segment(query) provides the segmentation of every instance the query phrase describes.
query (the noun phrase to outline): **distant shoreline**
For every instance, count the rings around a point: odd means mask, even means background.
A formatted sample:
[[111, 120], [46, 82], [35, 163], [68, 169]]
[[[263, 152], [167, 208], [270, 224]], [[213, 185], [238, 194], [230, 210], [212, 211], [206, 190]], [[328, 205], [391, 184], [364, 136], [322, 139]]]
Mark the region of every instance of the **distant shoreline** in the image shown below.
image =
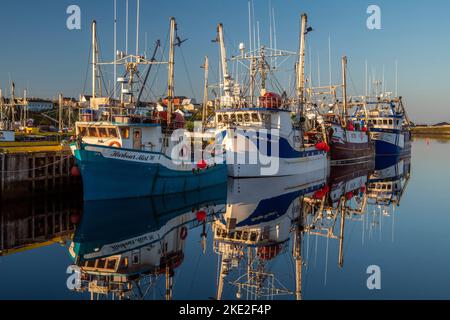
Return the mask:
[[442, 136], [450, 136], [450, 125], [445, 125], [441, 126], [417, 126], [412, 128], [411, 130], [413, 134], [413, 135], [432, 136], [437, 136], [435, 135]]

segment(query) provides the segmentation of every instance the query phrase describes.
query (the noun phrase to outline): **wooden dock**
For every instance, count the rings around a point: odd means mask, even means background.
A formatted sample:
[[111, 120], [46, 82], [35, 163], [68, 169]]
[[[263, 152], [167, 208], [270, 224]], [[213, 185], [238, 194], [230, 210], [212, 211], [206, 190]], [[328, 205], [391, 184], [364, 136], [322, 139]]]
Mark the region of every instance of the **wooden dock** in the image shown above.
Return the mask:
[[71, 169], [74, 164], [74, 159], [69, 148], [56, 143], [37, 144], [31, 143], [17, 143], [15, 144], [4, 144], [0, 145], [0, 198], [5, 199], [27, 196], [32, 196], [37, 194], [53, 192], [73, 186], [79, 183], [79, 178], [75, 178], [71, 177]]

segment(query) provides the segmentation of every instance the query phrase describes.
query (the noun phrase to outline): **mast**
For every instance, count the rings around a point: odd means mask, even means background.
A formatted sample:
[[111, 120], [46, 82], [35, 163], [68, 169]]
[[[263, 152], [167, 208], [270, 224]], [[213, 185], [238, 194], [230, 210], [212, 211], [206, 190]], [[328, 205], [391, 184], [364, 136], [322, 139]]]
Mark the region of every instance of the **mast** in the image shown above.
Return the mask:
[[203, 104], [202, 117], [202, 121], [203, 125], [205, 125], [207, 116], [208, 100], [208, 87], [209, 67], [209, 60], [207, 55], [205, 58], [205, 63], [203, 67], [205, 69], [205, 73], [204, 92]]
[[96, 88], [97, 68], [97, 46], [96, 29], [97, 25], [95, 19], [92, 23], [92, 98], [96, 98]]
[[231, 95], [231, 79], [228, 70], [228, 66], [226, 49], [224, 41], [223, 26], [221, 23], [218, 26], [218, 39], [220, 46], [222, 71], [224, 83], [224, 92], [226, 97], [230, 97]]
[[302, 112], [303, 114], [304, 100], [305, 78], [304, 79], [305, 73], [305, 45], [307, 30], [307, 23], [308, 19], [306, 14], [301, 14], [301, 25], [300, 44], [299, 59], [297, 69], [297, 90], [299, 101], [299, 108], [298, 113], [299, 119]]
[[299, 219], [295, 227], [295, 239], [294, 246], [293, 251], [294, 249], [293, 256], [295, 261], [296, 283], [296, 290], [295, 292], [297, 300], [302, 300], [302, 267], [303, 263], [302, 258], [302, 239], [303, 237], [302, 230], [304, 227], [304, 217], [303, 208], [302, 204], [303, 202], [300, 198], [300, 214]]
[[342, 59], [342, 74], [343, 80], [342, 78], [343, 84], [343, 117], [346, 119], [348, 115], [347, 95], [347, 58], [345, 55]]
[[174, 111], [173, 109], [174, 89], [174, 75], [175, 53], [175, 41], [176, 23], [175, 18], [172, 17], [170, 21], [170, 44], [169, 59], [168, 92], [168, 119], [167, 119], [169, 126], [172, 121], [172, 115]]
[[345, 209], [346, 202], [343, 198], [342, 200], [341, 217], [340, 229], [339, 246], [339, 259], [338, 263], [340, 268], [342, 268], [344, 264], [344, 252], [343, 248], [344, 244], [344, 240], [345, 220], [345, 215], [346, 207]]

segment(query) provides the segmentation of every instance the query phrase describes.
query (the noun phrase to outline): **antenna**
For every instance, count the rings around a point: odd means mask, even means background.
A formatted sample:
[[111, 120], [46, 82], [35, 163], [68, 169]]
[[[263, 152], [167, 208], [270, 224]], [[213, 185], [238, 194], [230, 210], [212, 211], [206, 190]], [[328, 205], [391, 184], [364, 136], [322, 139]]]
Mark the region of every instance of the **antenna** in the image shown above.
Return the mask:
[[398, 60], [396, 60], [395, 63], [396, 80], [396, 97], [400, 96], [399, 95], [398, 88]]
[[273, 47], [273, 36], [272, 19], [272, 0], [269, 0], [269, 33], [270, 41], [269, 41], [271, 50]]
[[140, 18], [140, 0], [137, 0], [137, 19], [136, 24], [137, 22], [136, 29], [136, 56], [139, 56], [139, 36]]
[[126, 55], [128, 55], [128, 36], [129, 30], [128, 32], [129, 26], [129, 0], [126, 0]]
[[332, 71], [331, 48], [331, 36], [330, 34], [328, 39], [329, 55], [329, 82], [330, 88], [332, 85]]
[[[253, 16], [252, 20], [253, 36], [253, 41], [255, 47], [257, 45], [256, 38], [255, 15], [255, 11], [254, 0], [252, 0], [252, 16]], [[253, 48], [256, 49], [258, 48]]]
[[251, 3], [252, 2], [248, 1], [248, 6], [249, 24], [249, 49], [251, 53], [253, 49], [253, 45], [252, 38], [253, 38], [252, 31], [252, 22], [251, 7]]
[[318, 86], [321, 87], [321, 76], [320, 61], [320, 55], [318, 52], [317, 57], [318, 73]]
[[368, 94], [368, 62], [366, 58], [365, 63], [365, 95], [367, 98]]
[[116, 83], [117, 79], [117, 62], [116, 64], [117, 56], [117, 0], [114, 0], [114, 57], [114, 79], [113, 83], [114, 99], [118, 98], [117, 97]]
[[257, 22], [257, 32], [258, 44], [258, 48], [261, 48], [260, 37], [260, 24], [258, 20]]

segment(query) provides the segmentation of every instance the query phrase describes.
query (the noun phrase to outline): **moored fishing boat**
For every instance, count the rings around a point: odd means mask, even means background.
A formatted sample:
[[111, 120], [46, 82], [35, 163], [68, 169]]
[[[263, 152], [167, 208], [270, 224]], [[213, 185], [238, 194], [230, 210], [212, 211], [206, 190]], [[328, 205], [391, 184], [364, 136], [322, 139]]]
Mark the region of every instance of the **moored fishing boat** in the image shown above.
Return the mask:
[[368, 122], [369, 122], [371, 138], [375, 141], [377, 156], [392, 156], [406, 154], [411, 151], [411, 133], [410, 126], [406, 111], [401, 97], [393, 99], [379, 98], [374, 101], [368, 101], [367, 104], [370, 109]]
[[[158, 41], [153, 57], [149, 59], [139, 55], [130, 55], [118, 52], [116, 59], [112, 64], [124, 66], [126, 76], [117, 79], [121, 87], [121, 97], [120, 102], [96, 96], [96, 83], [99, 77], [97, 55], [96, 22], [93, 23], [93, 96], [90, 102], [90, 106], [81, 112], [81, 121], [76, 123], [77, 133], [77, 140], [71, 144], [83, 181], [85, 200], [97, 200], [151, 196], [197, 190], [226, 182], [227, 175], [226, 166], [204, 156], [200, 159], [192, 159], [192, 143], [189, 132], [177, 130], [184, 128], [184, 118], [173, 110], [174, 88], [174, 68], [175, 46], [182, 44], [176, 33], [177, 29], [175, 19], [171, 18], [170, 53], [169, 62], [157, 62], [155, 58], [160, 44]], [[168, 64], [169, 73], [167, 106], [164, 106], [164, 111], [159, 111], [155, 106], [142, 103], [141, 99], [151, 68], [154, 64]], [[141, 65], [148, 66], [145, 77], [140, 76], [139, 69]], [[138, 89], [136, 83], [143, 78], [141, 85]]]
[[338, 110], [325, 115], [325, 122], [330, 142], [331, 151], [330, 153], [332, 162], [337, 163], [364, 162], [374, 158], [375, 154], [375, 147], [364, 121], [360, 119], [354, 119], [348, 112], [349, 106], [347, 96], [347, 57], [343, 57], [342, 62], [342, 75], [343, 79], [342, 90], [342, 104], [338, 102], [335, 106]]
[[[300, 44], [300, 54], [279, 50], [273, 50], [263, 47], [252, 50], [248, 53], [244, 53], [245, 47], [241, 44], [241, 54], [231, 60], [238, 64], [249, 63], [248, 69], [250, 73], [247, 79], [248, 83], [241, 85], [237, 79], [232, 79], [229, 72], [222, 25], [218, 26], [218, 39], [221, 49], [221, 59], [223, 78], [223, 94], [216, 112], [214, 124], [218, 139], [222, 140], [227, 155], [228, 175], [235, 178], [252, 178], [266, 176], [285, 176], [301, 174], [322, 169], [326, 170], [328, 162], [326, 149], [317, 147], [315, 143], [311, 144], [305, 139], [306, 131], [303, 125], [305, 98], [305, 81], [304, 77], [305, 53], [305, 36], [311, 30], [307, 25], [307, 16], [302, 14], [302, 24]], [[276, 69], [271, 63], [279, 57], [300, 57], [296, 62], [297, 94], [297, 98], [289, 98], [287, 94], [288, 89], [284, 90], [276, 85], [272, 85], [273, 92], [268, 90], [268, 83], [279, 83], [276, 79], [274, 74]], [[323, 139], [320, 134], [318, 140]], [[256, 82], [257, 77], [260, 81]]]

